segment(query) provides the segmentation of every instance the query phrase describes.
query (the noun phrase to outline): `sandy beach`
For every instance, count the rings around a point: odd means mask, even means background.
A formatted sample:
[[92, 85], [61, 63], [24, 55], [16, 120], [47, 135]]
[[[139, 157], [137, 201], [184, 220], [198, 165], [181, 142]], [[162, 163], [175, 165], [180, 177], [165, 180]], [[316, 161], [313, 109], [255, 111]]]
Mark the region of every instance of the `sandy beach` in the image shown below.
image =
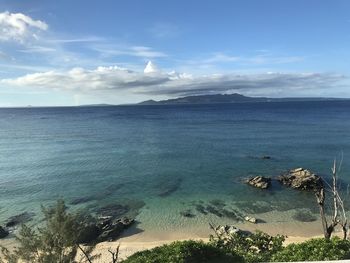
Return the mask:
[[[119, 244], [120, 245], [119, 258], [124, 259], [133, 254], [139, 251], [149, 249], [176, 241], [191, 240], [202, 240], [206, 243], [209, 239], [209, 235], [212, 233], [210, 229], [201, 227], [203, 228], [197, 228], [185, 229], [181, 231], [145, 231], [141, 232], [137, 231], [137, 228], [131, 228], [125, 231], [121, 237], [117, 241], [109, 242], [102, 242], [97, 245], [94, 251], [94, 254], [101, 254], [100, 258], [94, 261], [97, 263], [104, 263], [111, 259], [111, 256], [108, 250], [115, 251]], [[288, 236], [283, 244], [287, 245], [291, 243], [299, 243], [312, 238], [322, 237], [322, 230], [320, 221], [305, 223], [300, 222], [288, 223], [265, 223], [257, 224], [243, 223], [235, 224], [239, 229], [251, 231], [260, 230], [272, 235], [282, 234]], [[1, 240], [0, 245], [13, 249], [16, 245], [14, 238], [8, 238], [10, 239]], [[337, 235], [341, 235], [340, 230], [334, 234]]]
[[[153, 241], [142, 241], [144, 239], [136, 236], [134, 237], [121, 238], [120, 240], [113, 242], [103, 242], [98, 244], [95, 249], [95, 254], [101, 254], [100, 258], [96, 260], [96, 263], [104, 263], [110, 261], [111, 256], [108, 250], [115, 250], [120, 244], [120, 249], [119, 258], [124, 259], [133, 254], [140, 251], [171, 243], [175, 241], [181, 241], [190, 239], [193, 240], [202, 240], [206, 243], [210, 238], [202, 238], [194, 237], [186, 239], [179, 239], [175, 238], [171, 239], [160, 239]], [[307, 240], [313, 238], [322, 237], [322, 235], [318, 235], [316, 236], [308, 236], [310, 237], [302, 236], [288, 236], [284, 244], [287, 245], [293, 243], [299, 243]], [[174, 238], [176, 235], [174, 233]]]
[[[204, 229], [202, 232], [172, 232], [168, 233], [160, 232], [146, 232], [122, 237], [118, 240], [113, 242], [103, 242], [98, 244], [95, 249], [95, 254], [101, 254], [101, 257], [95, 262], [100, 263], [106, 262], [106, 260], [110, 260], [110, 254], [107, 250], [115, 250], [120, 244], [120, 258], [124, 259], [129, 256], [139, 251], [149, 249], [176, 241], [191, 240], [202, 240], [205, 242], [209, 241], [210, 230], [208, 229], [206, 236]], [[242, 224], [241, 229], [245, 230], [254, 231], [258, 229], [266, 232], [272, 235], [283, 234], [287, 236], [284, 245], [287, 245], [293, 243], [299, 243], [312, 238], [318, 238], [323, 236], [322, 233], [321, 225], [312, 223], [301, 226], [302, 222], [299, 226], [296, 225], [293, 227], [294, 231], [290, 228], [291, 226], [285, 228], [286, 231], [278, 232], [281, 228], [281, 226], [271, 226], [271, 224], [255, 224]], [[341, 236], [340, 230], [334, 234]], [[306, 227], [306, 225], [310, 225], [310, 227]]]

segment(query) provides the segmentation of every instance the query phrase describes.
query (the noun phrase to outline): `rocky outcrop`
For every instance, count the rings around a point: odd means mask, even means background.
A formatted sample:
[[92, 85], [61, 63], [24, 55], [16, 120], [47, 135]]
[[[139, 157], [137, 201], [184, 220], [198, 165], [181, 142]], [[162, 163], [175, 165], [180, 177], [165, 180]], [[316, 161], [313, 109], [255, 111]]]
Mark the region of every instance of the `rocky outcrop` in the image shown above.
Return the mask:
[[291, 187], [295, 189], [304, 190], [318, 190], [322, 188], [323, 188], [323, 182], [321, 178], [317, 175], [306, 169], [302, 168], [291, 169], [288, 173], [278, 176], [277, 180], [284, 185]]
[[124, 217], [120, 219], [118, 219], [110, 223], [104, 224], [104, 226], [102, 226], [101, 233], [98, 238], [97, 240], [100, 242], [105, 241], [112, 241], [119, 237], [122, 233], [123, 231], [129, 227], [134, 223], [134, 219], [131, 219]]
[[253, 217], [247, 216], [245, 216], [244, 219], [245, 221], [256, 224], [257, 223], [257, 219]]
[[247, 179], [246, 182], [248, 184], [257, 188], [264, 189], [266, 189], [270, 187], [271, 183], [271, 179], [266, 177], [260, 176], [255, 176], [255, 177]]
[[126, 217], [114, 220], [110, 217], [100, 217], [96, 223], [85, 224], [80, 234], [78, 239], [80, 243], [85, 243], [83, 244], [92, 243], [107, 241], [112, 241], [118, 238], [122, 234], [124, 230], [128, 228], [135, 222], [134, 219], [130, 219]]
[[219, 233], [217, 234], [226, 235], [230, 235], [240, 233], [241, 231], [240, 229], [234, 226], [230, 225], [223, 225], [225, 226], [220, 225], [216, 227], [215, 228], [215, 232]]
[[1, 226], [0, 227], [0, 239], [7, 237], [9, 234], [9, 233], [6, 229]]

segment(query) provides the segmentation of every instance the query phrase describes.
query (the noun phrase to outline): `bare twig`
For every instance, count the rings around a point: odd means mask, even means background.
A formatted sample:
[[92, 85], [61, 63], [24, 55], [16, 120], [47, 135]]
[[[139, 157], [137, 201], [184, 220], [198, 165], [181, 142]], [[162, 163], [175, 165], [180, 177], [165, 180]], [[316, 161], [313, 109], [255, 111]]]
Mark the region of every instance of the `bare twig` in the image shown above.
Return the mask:
[[[317, 202], [319, 206], [321, 219], [325, 238], [329, 240], [336, 227], [339, 224], [342, 228], [343, 234], [343, 238], [345, 239], [347, 238], [348, 228], [349, 228], [344, 203], [339, 193], [340, 186], [338, 184], [338, 172], [340, 169], [340, 167], [337, 168], [336, 158], [333, 163], [333, 167], [331, 168], [332, 174], [332, 185], [328, 184], [328, 182], [325, 182], [326, 186], [328, 186], [328, 189], [321, 188], [315, 191]], [[330, 193], [332, 197], [332, 205], [329, 207], [332, 211], [331, 221], [328, 225], [328, 223], [325, 211], [325, 206], [329, 206], [326, 202], [325, 195], [326, 192]], [[341, 217], [339, 214], [339, 208], [341, 211]], [[342, 158], [340, 164], [342, 164]]]
[[89, 263], [93, 263], [92, 262], [89, 256], [79, 244], [78, 247], [84, 255], [86, 259]]
[[108, 252], [111, 254], [112, 258], [112, 263], [117, 263], [119, 254], [120, 245], [119, 243], [115, 251], [114, 252], [110, 249], [108, 249]]

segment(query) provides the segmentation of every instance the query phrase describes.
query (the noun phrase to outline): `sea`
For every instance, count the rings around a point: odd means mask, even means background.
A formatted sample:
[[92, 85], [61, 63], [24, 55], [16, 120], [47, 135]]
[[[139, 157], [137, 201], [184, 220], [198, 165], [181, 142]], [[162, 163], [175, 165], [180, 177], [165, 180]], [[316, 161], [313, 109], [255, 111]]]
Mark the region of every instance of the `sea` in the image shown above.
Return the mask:
[[0, 108], [0, 225], [5, 223], [12, 216], [27, 212], [34, 217], [28, 223], [33, 225], [40, 224], [42, 219], [41, 206], [52, 206], [59, 199], [64, 199], [69, 211], [90, 213], [95, 215], [116, 209], [137, 220], [136, 232], [175, 232], [207, 229], [210, 222], [220, 224], [246, 224], [242, 218], [247, 215], [260, 218], [262, 224], [280, 227], [284, 231], [288, 225], [303, 231], [318, 220], [317, 204], [313, 193], [297, 191], [282, 186], [274, 180], [271, 189], [266, 190], [256, 189], [244, 183], [245, 178], [260, 175], [274, 178], [291, 169], [303, 167], [325, 178], [330, 178], [333, 161], [337, 160], [340, 182], [343, 194], [347, 197], [350, 180], [350, 101], [336, 101], [263, 102], [257, 103], [183, 105], [72, 107], [52, 107]]

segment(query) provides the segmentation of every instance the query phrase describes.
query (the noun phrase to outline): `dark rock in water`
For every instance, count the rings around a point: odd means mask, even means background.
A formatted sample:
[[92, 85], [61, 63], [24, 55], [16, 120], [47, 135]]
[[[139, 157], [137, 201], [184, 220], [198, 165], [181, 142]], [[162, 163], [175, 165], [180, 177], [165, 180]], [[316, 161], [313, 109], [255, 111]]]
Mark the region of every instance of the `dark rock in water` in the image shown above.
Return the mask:
[[98, 239], [100, 242], [107, 241], [111, 241], [115, 240], [118, 236], [120, 236], [124, 229], [124, 225], [120, 222], [117, 222], [113, 224], [107, 229], [102, 232]]
[[301, 222], [312, 222], [317, 220], [316, 216], [313, 215], [309, 210], [305, 209], [300, 209], [302, 210], [298, 210], [292, 217], [294, 219]]
[[210, 213], [215, 215], [219, 217], [223, 217], [223, 215], [221, 211], [213, 206], [209, 205], [206, 207], [206, 210]]
[[258, 201], [254, 202], [252, 201], [240, 201], [242, 202], [237, 202], [236, 205], [238, 208], [246, 213], [251, 214], [256, 214], [269, 212], [275, 210], [275, 209], [270, 203], [262, 201]]
[[199, 212], [205, 215], [209, 214], [208, 213], [208, 212], [204, 206], [200, 204], [196, 204], [198, 205], [195, 205], [195, 209]]
[[177, 191], [181, 185], [183, 179], [179, 178], [174, 181], [165, 183], [166, 184], [159, 184], [157, 187], [157, 189], [161, 189], [159, 193], [158, 194], [159, 197], [166, 197]]
[[240, 221], [242, 219], [240, 215], [238, 215], [235, 211], [231, 211], [226, 209], [224, 209], [220, 210], [220, 211], [224, 217], [226, 217], [232, 219], [236, 221]]
[[209, 203], [214, 206], [218, 208], [222, 208], [226, 205], [224, 201], [219, 199], [213, 199], [215, 200], [211, 200]]
[[69, 204], [74, 205], [85, 203], [89, 202], [95, 199], [91, 196], [87, 196], [89, 197], [81, 197], [73, 199]]
[[195, 213], [194, 215], [190, 209], [187, 210], [183, 211], [180, 212], [180, 214], [185, 217], [191, 218], [195, 217]]
[[112, 241], [119, 237], [122, 233], [123, 231], [129, 227], [135, 222], [134, 219], [131, 219], [124, 217], [123, 218], [116, 220], [111, 223], [107, 225], [102, 228], [102, 232], [98, 238], [98, 241], [102, 242], [103, 241]]
[[13, 227], [17, 225], [25, 223], [31, 221], [35, 214], [31, 212], [25, 212], [11, 217], [7, 220], [5, 226], [8, 227]]
[[92, 209], [92, 212], [96, 213], [99, 217], [109, 217], [112, 219], [120, 218], [124, 216], [126, 216], [130, 218], [134, 218], [138, 215], [141, 208], [144, 207], [145, 203], [141, 200], [122, 199], [117, 201], [119, 202], [117, 203], [113, 203], [105, 205], [101, 207], [96, 207]]
[[323, 182], [321, 178], [317, 175], [306, 169], [302, 168], [297, 168], [292, 170], [291, 170], [287, 173], [278, 177], [277, 180], [284, 185], [291, 187], [295, 189], [304, 190], [318, 190], [322, 188], [323, 188]]
[[257, 188], [263, 189], [267, 189], [271, 184], [271, 179], [266, 177], [260, 176], [255, 176], [255, 177], [247, 179], [246, 182], [248, 184]]
[[96, 213], [103, 217], [110, 216], [111, 218], [115, 218], [120, 217], [124, 215], [128, 212], [129, 212], [129, 208], [127, 205], [115, 204], [110, 204], [96, 209]]
[[112, 184], [107, 187], [106, 190], [107, 193], [110, 194], [117, 191], [125, 186], [125, 184], [123, 183], [119, 183], [115, 184]]
[[9, 232], [1, 226], [0, 227], [0, 239], [7, 237], [9, 234]]
[[83, 228], [78, 237], [79, 243], [87, 244], [92, 243], [107, 241], [112, 241], [118, 238], [122, 234], [124, 230], [128, 228], [134, 223], [134, 219], [130, 219], [126, 217], [118, 218], [120, 219], [113, 220], [109, 217], [99, 217], [96, 223], [87, 223]]

